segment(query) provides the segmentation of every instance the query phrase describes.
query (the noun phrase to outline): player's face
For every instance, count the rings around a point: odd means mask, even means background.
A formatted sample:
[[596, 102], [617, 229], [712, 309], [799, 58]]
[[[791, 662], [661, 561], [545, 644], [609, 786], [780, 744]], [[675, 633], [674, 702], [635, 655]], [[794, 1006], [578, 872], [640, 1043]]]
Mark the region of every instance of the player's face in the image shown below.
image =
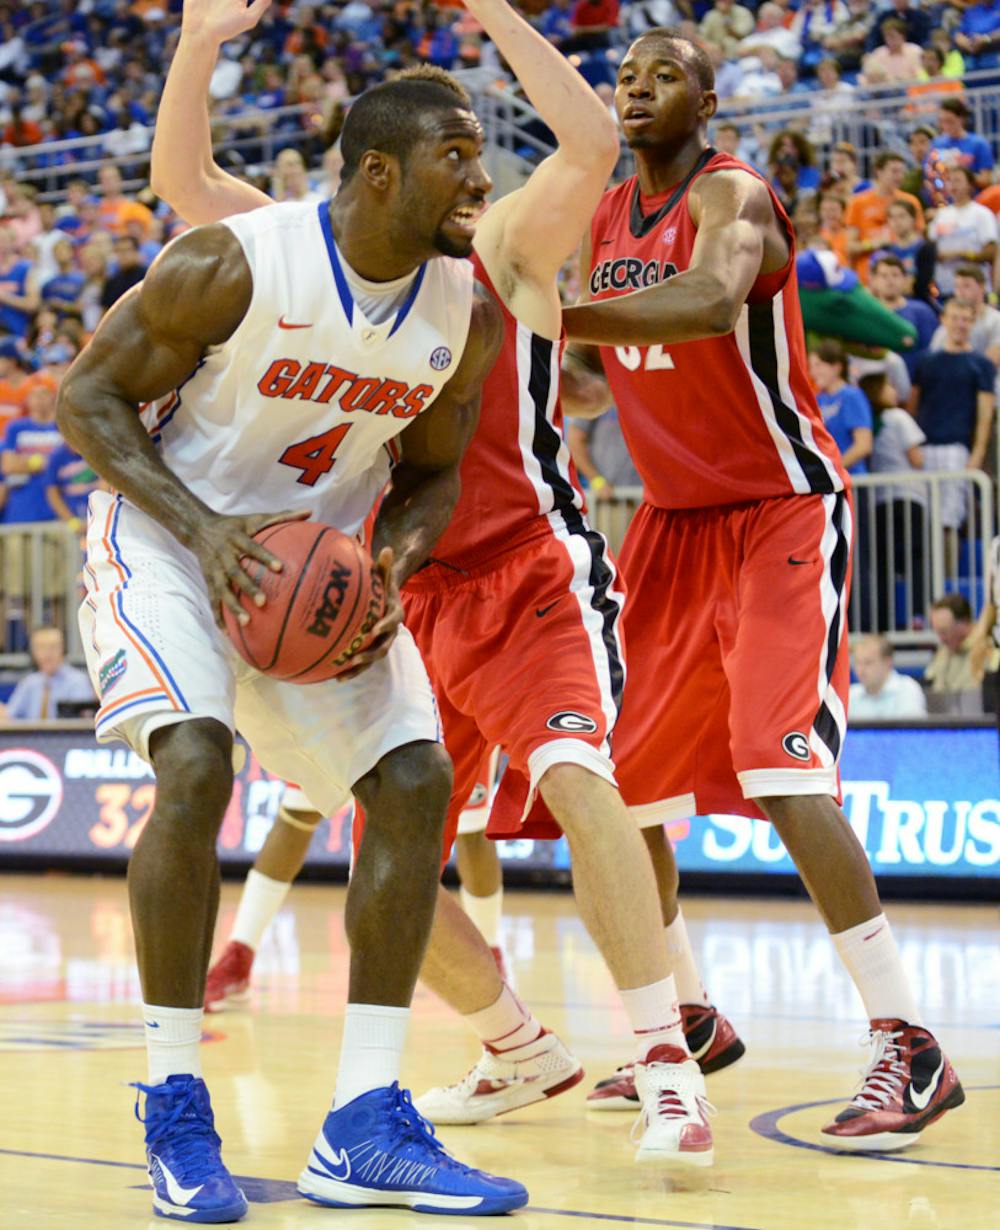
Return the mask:
[[714, 92], [702, 90], [692, 67], [687, 65], [680, 44], [655, 40], [639, 40], [632, 45], [620, 67], [615, 92], [615, 106], [628, 146], [633, 149], [669, 149], [694, 136], [715, 111], [717, 100]]
[[476, 117], [469, 111], [457, 108], [453, 113], [436, 113], [428, 120], [426, 136], [413, 151], [406, 163], [399, 200], [399, 220], [408, 229], [416, 228], [433, 250], [447, 256], [466, 257], [471, 254], [476, 224], [484, 209], [492, 183], [482, 164], [483, 133]]

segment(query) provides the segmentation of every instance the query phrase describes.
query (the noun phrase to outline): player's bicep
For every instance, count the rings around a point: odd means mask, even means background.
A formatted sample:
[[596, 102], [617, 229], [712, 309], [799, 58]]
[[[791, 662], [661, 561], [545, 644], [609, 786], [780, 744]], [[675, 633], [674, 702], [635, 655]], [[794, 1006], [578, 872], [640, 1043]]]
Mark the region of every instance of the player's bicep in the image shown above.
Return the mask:
[[760, 274], [764, 255], [764, 229], [773, 223], [769, 201], [767, 214], [746, 202], [737, 192], [715, 192], [708, 196], [703, 205], [689, 267], [711, 276], [727, 289], [729, 297], [735, 302], [743, 303]]
[[253, 280], [237, 239], [226, 227], [208, 227], [185, 236], [160, 254], [143, 281], [124, 295], [103, 318], [91, 342], [73, 366], [69, 379], [96, 382], [101, 390], [136, 404], [155, 399], [175, 389], [194, 369], [207, 346], [228, 340], [249, 308]]

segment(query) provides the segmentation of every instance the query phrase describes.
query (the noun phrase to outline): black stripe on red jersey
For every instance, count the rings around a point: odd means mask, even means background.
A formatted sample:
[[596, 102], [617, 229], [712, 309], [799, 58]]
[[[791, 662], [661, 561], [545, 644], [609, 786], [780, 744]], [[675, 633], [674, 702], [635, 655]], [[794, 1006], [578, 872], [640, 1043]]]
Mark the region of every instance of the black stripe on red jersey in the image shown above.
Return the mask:
[[[532, 333], [530, 352], [531, 356], [528, 390], [534, 409], [535, 418], [532, 451], [539, 463], [543, 480], [553, 491], [555, 510], [562, 518], [568, 532], [586, 542], [590, 554], [589, 585], [591, 589], [590, 606], [602, 619], [602, 639], [607, 656], [612, 695], [616, 712], [620, 716], [626, 669], [620, 655], [616, 627], [621, 614], [621, 603], [608, 596], [615, 578], [606, 558], [607, 543], [602, 535], [590, 527], [576, 503], [576, 493], [572, 484], [559, 468], [557, 458], [563, 442], [560, 434], [545, 412], [550, 399], [555, 343]], [[613, 732], [608, 731], [609, 743]]]
[[802, 418], [795, 408], [784, 403], [779, 390], [778, 359], [775, 338], [775, 318], [772, 300], [747, 306], [748, 316], [748, 336], [752, 369], [765, 386], [773, 408], [777, 425], [789, 441], [797, 461], [809, 485], [809, 491], [815, 494], [832, 494], [839, 488], [835, 485], [830, 465], [820, 453], [805, 443], [802, 433]]
[[[850, 552], [850, 542], [844, 524], [848, 503], [846, 494], [840, 491], [836, 498], [832, 519], [838, 537], [830, 560], [830, 580], [838, 599], [828, 631], [826, 658], [826, 682], [829, 687], [836, 666], [842, 631], [841, 623], [844, 591], [846, 585]], [[840, 728], [825, 699], [820, 705], [813, 727], [819, 737], [827, 747], [835, 760], [839, 755], [842, 741]]]
[[630, 214], [630, 230], [633, 238], [643, 238], [676, 206], [686, 192], [691, 182], [717, 152], [714, 148], [708, 147], [703, 152], [684, 180], [678, 185], [665, 204], [652, 214], [644, 217], [641, 207], [639, 182], [637, 176], [632, 198]]

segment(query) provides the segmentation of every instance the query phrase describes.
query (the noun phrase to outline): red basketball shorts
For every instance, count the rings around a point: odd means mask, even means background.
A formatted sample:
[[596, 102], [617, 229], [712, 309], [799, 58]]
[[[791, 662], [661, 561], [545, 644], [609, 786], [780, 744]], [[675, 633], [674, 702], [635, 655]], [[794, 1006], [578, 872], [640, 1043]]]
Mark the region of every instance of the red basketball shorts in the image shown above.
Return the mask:
[[575, 763], [614, 783], [610, 738], [618, 716], [625, 677], [619, 624], [625, 593], [603, 539], [580, 516], [568, 524], [555, 514], [505, 553], [476, 569], [460, 572], [436, 563], [426, 567], [408, 582], [403, 593], [407, 624], [424, 659], [438, 702], [445, 745], [454, 763], [454, 789], [446, 825], [446, 850], [450, 850], [460, 817], [479, 781], [482, 762], [494, 746], [501, 746], [510, 759], [490, 821], [489, 835], [558, 835], [541, 804], [529, 818], [539, 780], [547, 770], [558, 763]]
[[621, 792], [643, 826], [694, 814], [725, 813], [762, 817], [752, 799], [791, 795], [839, 795], [838, 763], [845, 730], [849, 667], [846, 619], [848, 599], [852, 513], [849, 496], [841, 494], [770, 499], [751, 504], [680, 511], [641, 505], [622, 546], [621, 569], [630, 593], [623, 620], [629, 655], [628, 683], [615, 739], [617, 775]]

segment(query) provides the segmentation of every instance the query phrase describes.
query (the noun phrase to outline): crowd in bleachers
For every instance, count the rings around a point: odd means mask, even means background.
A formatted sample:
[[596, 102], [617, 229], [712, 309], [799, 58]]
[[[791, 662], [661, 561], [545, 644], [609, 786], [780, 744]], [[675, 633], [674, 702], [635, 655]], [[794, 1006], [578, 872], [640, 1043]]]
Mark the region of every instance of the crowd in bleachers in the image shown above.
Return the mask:
[[[825, 290], [855, 296], [847, 328], [814, 328], [812, 374], [823, 411], [853, 473], [978, 468], [995, 475], [995, 445], [990, 440], [1000, 347], [1000, 314], [996, 307], [1000, 196], [990, 141], [971, 130], [963, 74], [1000, 87], [1000, 1], [922, 4], [907, 0], [766, 0], [756, 7], [727, 0], [531, 0], [524, 5], [542, 33], [564, 51], [610, 103], [616, 63], [631, 36], [667, 24], [704, 43], [716, 67], [718, 93], [729, 109], [711, 130], [715, 145], [747, 159], [765, 175], [792, 216], [802, 252], [821, 257]], [[61, 520], [78, 529], [96, 476], [62, 444], [54, 420], [55, 393], [62, 375], [105, 311], [140, 278], [160, 247], [184, 226], [148, 184], [151, 132], [165, 70], [180, 34], [181, 0], [51, 0], [0, 7], [0, 524]], [[476, 72], [479, 81], [515, 91], [504, 64], [471, 16], [458, 5], [397, 0], [310, 4], [275, 1], [256, 27], [226, 46], [212, 80], [211, 116], [240, 147], [228, 164], [280, 200], [320, 199], [337, 179], [335, 139], [348, 98], [399, 68], [422, 61]], [[924, 542], [927, 494], [918, 483], [906, 491], [879, 489], [875, 516], [859, 529], [859, 547], [877, 546], [880, 560]], [[612, 421], [570, 432], [581, 469], [599, 500], [634, 480]], [[882, 128], [875, 157], [838, 138], [838, 117], [867, 91], [890, 88], [909, 99], [888, 141]], [[870, 629], [886, 628], [885, 612], [896, 601], [891, 566], [866, 599]], [[941, 509], [947, 527], [957, 531], [968, 511], [967, 494], [957, 485]], [[895, 321], [897, 339], [872, 352], [869, 310]], [[920, 589], [909, 597], [919, 623], [934, 595]], [[781, 110], [780, 128], [766, 122], [769, 108]], [[920, 566], [908, 569], [917, 590]]]

